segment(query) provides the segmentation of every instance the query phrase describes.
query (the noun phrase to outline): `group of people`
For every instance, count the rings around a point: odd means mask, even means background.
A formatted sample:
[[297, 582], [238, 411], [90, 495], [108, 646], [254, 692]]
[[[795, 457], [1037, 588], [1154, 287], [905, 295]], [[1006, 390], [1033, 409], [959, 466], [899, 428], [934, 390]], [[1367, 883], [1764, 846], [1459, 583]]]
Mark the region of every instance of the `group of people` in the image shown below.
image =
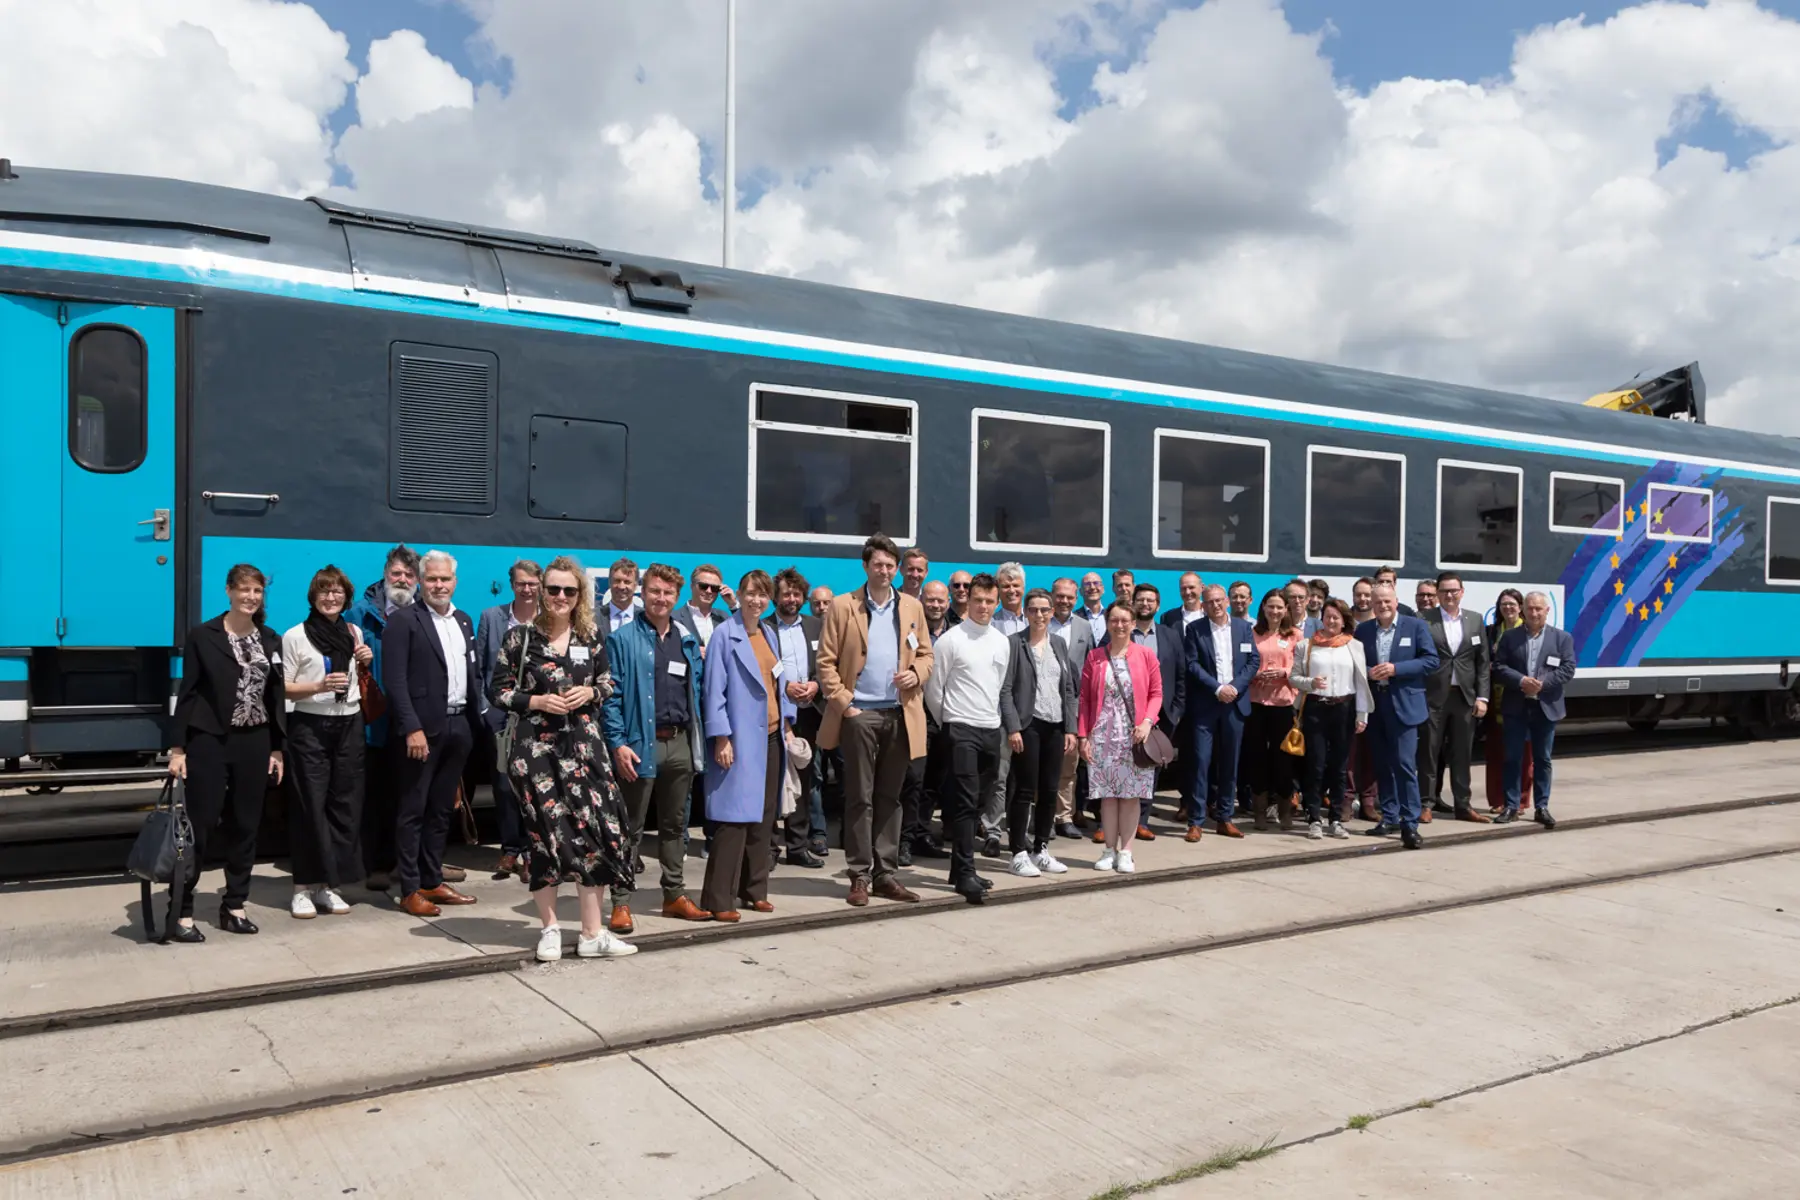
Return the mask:
[[[1462, 581], [1449, 571], [1420, 587], [1418, 611], [1399, 604], [1391, 571], [1356, 582], [1348, 603], [1316, 579], [1269, 590], [1250, 616], [1251, 587], [1180, 577], [1180, 604], [1163, 612], [1156, 585], [1114, 571], [1110, 600], [1098, 572], [1029, 590], [1021, 563], [932, 581], [927, 555], [874, 534], [862, 546], [863, 586], [838, 596], [794, 570], [747, 572], [731, 589], [717, 569], [612, 563], [604, 601], [574, 558], [512, 565], [512, 599], [473, 618], [455, 605], [455, 558], [397, 545], [358, 602], [344, 573], [328, 565], [310, 581], [307, 619], [278, 637], [263, 625], [264, 575], [243, 563], [227, 574], [228, 611], [189, 633], [169, 771], [185, 778], [199, 861], [217, 836], [227, 863], [220, 929], [257, 933], [244, 908], [267, 785], [286, 781], [297, 919], [347, 912], [346, 885], [396, 890], [401, 909], [424, 918], [475, 901], [443, 854], [454, 816], [483, 770], [491, 773], [501, 848], [498, 874], [524, 880], [540, 912], [539, 959], [563, 956], [555, 897], [565, 882], [579, 894], [579, 957], [629, 955], [640, 844], [654, 814], [664, 917], [726, 923], [773, 910], [768, 883], [776, 862], [817, 870], [826, 863], [826, 798], [840, 805], [848, 904], [920, 901], [899, 876], [917, 858], [948, 858], [949, 885], [973, 905], [987, 898], [976, 855], [1007, 859], [1015, 876], [1066, 873], [1051, 840], [1091, 836], [1077, 823], [1095, 814], [1096, 869], [1130, 874], [1161, 776], [1179, 788], [1186, 840], [1236, 836], [1239, 804], [1287, 829], [1303, 811], [1308, 837], [1343, 837], [1354, 814], [1415, 849], [1434, 811], [1505, 823], [1529, 807], [1548, 828], [1552, 740], [1575, 659], [1568, 634], [1549, 626], [1547, 597], [1505, 593], [1493, 626], [1461, 609]], [[1490, 813], [1473, 810], [1469, 777], [1474, 729], [1488, 719]], [[696, 904], [685, 879], [691, 813], [703, 814], [705, 873]], [[197, 943], [191, 886], [170, 939]]]

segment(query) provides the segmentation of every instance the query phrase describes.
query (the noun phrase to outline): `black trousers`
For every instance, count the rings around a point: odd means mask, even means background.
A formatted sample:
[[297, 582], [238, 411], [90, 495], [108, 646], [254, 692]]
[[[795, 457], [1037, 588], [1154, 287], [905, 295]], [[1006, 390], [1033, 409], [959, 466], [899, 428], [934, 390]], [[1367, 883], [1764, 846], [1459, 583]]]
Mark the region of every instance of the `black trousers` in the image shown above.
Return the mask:
[[361, 842], [361, 858], [364, 875], [392, 874], [395, 864], [395, 837], [400, 779], [396, 758], [404, 754], [404, 746], [390, 743], [385, 745], [369, 745], [365, 748]]
[[933, 818], [942, 805], [948, 756], [948, 742], [940, 725], [927, 713], [927, 754], [911, 761], [906, 783], [902, 793], [902, 843], [907, 845], [931, 839]]
[[943, 794], [945, 835], [950, 845], [950, 883], [954, 886], [975, 876], [975, 832], [982, 799], [997, 785], [1002, 733], [999, 728], [983, 728], [948, 722], [942, 728], [946, 744], [946, 784]]
[[1293, 710], [1291, 706], [1253, 704], [1245, 729], [1245, 741], [1239, 770], [1248, 772], [1246, 783], [1252, 795], [1262, 795], [1268, 800], [1286, 800], [1294, 791], [1294, 776], [1297, 757], [1280, 751], [1280, 745], [1293, 725]]
[[1476, 720], [1472, 706], [1458, 689], [1452, 687], [1446, 703], [1431, 709], [1428, 726], [1420, 730], [1420, 742], [1417, 758], [1423, 805], [1442, 799], [1439, 786], [1443, 765], [1447, 760], [1454, 806], [1460, 810], [1469, 807], [1472, 795], [1471, 768], [1473, 739]]
[[473, 730], [462, 714], [452, 715], [442, 735], [428, 739], [428, 757], [421, 762], [405, 755], [404, 737], [395, 738], [401, 787], [395, 829], [396, 869], [402, 897], [420, 889], [429, 890], [442, 885], [442, 859], [463, 768], [473, 746]]
[[1020, 730], [1024, 750], [1013, 755], [1009, 778], [1008, 819], [1010, 850], [1015, 854], [1021, 852], [1038, 853], [1046, 849], [1053, 828], [1063, 759], [1064, 724], [1033, 717]]
[[359, 842], [364, 786], [364, 722], [360, 713], [344, 716], [325, 716], [297, 710], [289, 715], [285, 760], [290, 796], [290, 841], [294, 882], [336, 888], [361, 880]]
[[226, 878], [222, 908], [241, 909], [248, 898], [256, 845], [269, 779], [271, 740], [268, 725], [233, 729], [221, 737], [190, 729], [186, 747], [187, 767], [186, 797], [195, 840], [194, 865], [190, 873], [179, 916], [193, 917], [195, 889], [202, 864], [214, 846], [223, 850]]
[[1302, 715], [1302, 726], [1306, 747], [1303, 791], [1306, 819], [1309, 823], [1347, 816], [1347, 767], [1355, 729], [1355, 701], [1352, 697], [1335, 704], [1308, 699]]

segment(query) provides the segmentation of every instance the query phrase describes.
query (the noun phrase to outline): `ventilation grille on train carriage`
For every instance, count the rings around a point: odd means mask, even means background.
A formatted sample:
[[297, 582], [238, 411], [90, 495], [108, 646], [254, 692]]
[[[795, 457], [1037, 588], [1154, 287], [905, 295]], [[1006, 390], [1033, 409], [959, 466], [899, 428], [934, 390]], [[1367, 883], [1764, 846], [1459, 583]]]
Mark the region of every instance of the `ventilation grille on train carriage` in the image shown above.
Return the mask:
[[491, 353], [395, 342], [390, 356], [390, 505], [400, 510], [490, 514], [495, 510], [497, 361]]

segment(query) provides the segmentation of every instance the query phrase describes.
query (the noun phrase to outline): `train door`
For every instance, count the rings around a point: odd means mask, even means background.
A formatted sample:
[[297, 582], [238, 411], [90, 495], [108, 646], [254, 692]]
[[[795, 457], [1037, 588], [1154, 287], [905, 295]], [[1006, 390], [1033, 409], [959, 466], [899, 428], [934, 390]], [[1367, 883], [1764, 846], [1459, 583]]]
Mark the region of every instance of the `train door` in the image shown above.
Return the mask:
[[57, 306], [62, 336], [62, 398], [64, 437], [61, 457], [60, 618], [57, 644], [63, 647], [168, 647], [173, 640], [175, 592], [174, 537], [175, 487], [174, 312], [165, 308], [67, 303]]

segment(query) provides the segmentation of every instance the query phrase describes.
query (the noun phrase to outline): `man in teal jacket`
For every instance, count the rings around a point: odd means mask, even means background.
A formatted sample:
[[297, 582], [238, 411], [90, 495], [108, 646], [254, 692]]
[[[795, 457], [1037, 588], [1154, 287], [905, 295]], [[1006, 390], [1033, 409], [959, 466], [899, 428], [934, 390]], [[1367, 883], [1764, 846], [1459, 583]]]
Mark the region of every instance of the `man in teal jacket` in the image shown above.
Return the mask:
[[[657, 815], [664, 917], [703, 921], [711, 917], [684, 893], [684, 835], [688, 822], [688, 799], [695, 774], [704, 768], [704, 741], [701, 709], [702, 653], [697, 636], [674, 623], [670, 615], [683, 585], [682, 573], [662, 563], [647, 567], [642, 582], [643, 613], [640, 618], [622, 625], [607, 637], [607, 652], [614, 688], [601, 707], [602, 727], [628, 813], [630, 852], [634, 857], [652, 804]], [[608, 929], [621, 935], [635, 930], [626, 894], [614, 889]]]

